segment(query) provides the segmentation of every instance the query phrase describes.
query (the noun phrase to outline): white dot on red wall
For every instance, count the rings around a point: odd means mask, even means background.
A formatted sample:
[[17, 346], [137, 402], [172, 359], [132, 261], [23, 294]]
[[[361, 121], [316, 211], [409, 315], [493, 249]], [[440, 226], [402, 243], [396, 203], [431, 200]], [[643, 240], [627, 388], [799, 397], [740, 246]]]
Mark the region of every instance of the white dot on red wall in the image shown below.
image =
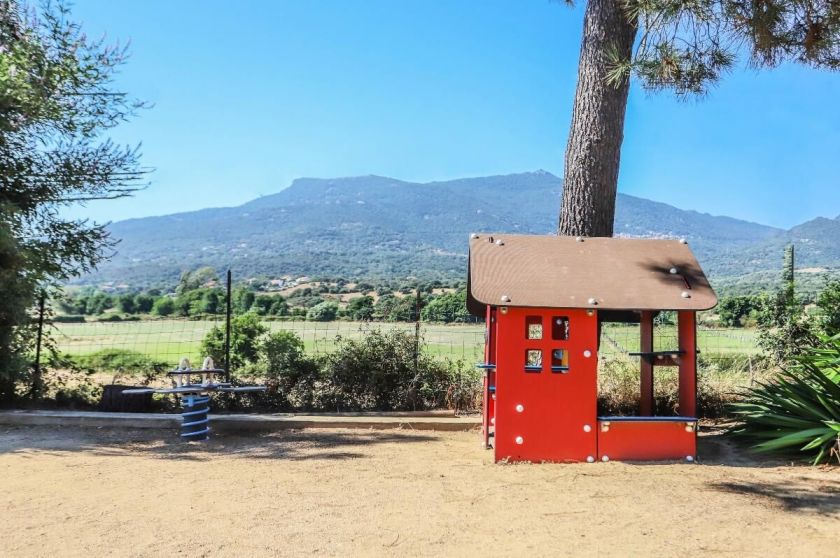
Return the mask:
[[518, 435], [515, 439], [516, 444], [518, 445], [522, 445], [524, 442], [524, 441], [523, 437], [519, 436]]
[[583, 352], [583, 356], [587, 358], [590, 358], [592, 354], [590, 350], [586, 350]]
[[517, 412], [522, 413], [524, 410], [524, 406], [521, 404], [517, 404], [515, 408], [515, 409]]

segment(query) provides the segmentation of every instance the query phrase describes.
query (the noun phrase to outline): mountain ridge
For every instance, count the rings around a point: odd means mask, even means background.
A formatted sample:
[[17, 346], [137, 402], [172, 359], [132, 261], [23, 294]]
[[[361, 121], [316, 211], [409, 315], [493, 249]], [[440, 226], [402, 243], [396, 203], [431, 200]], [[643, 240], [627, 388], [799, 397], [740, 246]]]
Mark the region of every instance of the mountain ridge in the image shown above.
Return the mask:
[[[117, 281], [139, 286], [174, 281], [182, 270], [208, 265], [221, 269], [232, 267], [239, 277], [292, 274], [365, 279], [409, 277], [451, 279], [464, 277], [468, 233], [478, 231], [553, 234], [562, 191], [561, 179], [543, 170], [525, 173], [418, 183], [374, 175], [340, 178], [299, 178], [278, 192], [262, 196], [235, 207], [220, 207], [114, 222], [108, 228], [113, 237], [121, 240], [114, 257], [80, 283]], [[730, 217], [677, 208], [667, 204], [618, 193], [615, 235], [650, 237], [686, 237], [698, 258], [713, 278], [736, 277], [779, 269], [783, 244], [792, 242], [799, 247], [802, 264], [840, 269], [840, 219], [816, 218], [786, 230]]]

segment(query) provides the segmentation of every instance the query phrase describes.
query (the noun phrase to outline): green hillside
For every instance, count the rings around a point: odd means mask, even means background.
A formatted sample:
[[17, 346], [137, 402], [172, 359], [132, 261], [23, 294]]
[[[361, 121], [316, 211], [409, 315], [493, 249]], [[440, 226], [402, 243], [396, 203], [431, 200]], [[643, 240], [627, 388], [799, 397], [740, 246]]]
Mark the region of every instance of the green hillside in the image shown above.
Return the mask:
[[[376, 176], [329, 179], [300, 178], [282, 191], [233, 208], [219, 208], [118, 222], [109, 226], [113, 235], [121, 240], [114, 258], [81, 282], [117, 281], [139, 286], [174, 281], [182, 270], [208, 265], [221, 269], [232, 267], [239, 277], [286, 274], [372, 279], [409, 277], [450, 279], [464, 277], [468, 233], [475, 231], [489, 231], [550, 234], [555, 230], [561, 190], [561, 179], [543, 171], [419, 184]], [[711, 276], [718, 281], [755, 272], [774, 273], [780, 264], [782, 245], [794, 241], [802, 265], [824, 268], [840, 268], [840, 220], [820, 218], [787, 231], [745, 221], [684, 210], [660, 203], [619, 193], [615, 234], [650, 237], [686, 237]]]

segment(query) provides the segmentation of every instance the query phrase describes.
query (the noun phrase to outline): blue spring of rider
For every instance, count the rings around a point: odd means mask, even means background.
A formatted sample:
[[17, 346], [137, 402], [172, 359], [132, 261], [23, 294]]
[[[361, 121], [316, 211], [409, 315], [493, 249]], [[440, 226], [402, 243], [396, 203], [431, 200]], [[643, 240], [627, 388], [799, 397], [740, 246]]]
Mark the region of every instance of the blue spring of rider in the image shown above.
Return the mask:
[[205, 395], [195, 394], [189, 394], [182, 397], [182, 412], [181, 437], [187, 440], [206, 440], [209, 436], [209, 417], [208, 417], [210, 397]]

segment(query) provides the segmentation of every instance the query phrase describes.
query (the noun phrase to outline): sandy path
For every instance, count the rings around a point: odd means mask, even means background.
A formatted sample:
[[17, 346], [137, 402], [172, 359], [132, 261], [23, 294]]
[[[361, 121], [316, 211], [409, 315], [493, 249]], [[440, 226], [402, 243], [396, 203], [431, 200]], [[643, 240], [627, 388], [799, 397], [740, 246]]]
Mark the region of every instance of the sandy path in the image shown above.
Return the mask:
[[474, 433], [424, 433], [405, 431], [296, 431], [253, 437], [217, 437], [206, 445], [180, 445], [167, 433], [129, 432], [125, 443], [113, 430], [0, 428], [0, 556], [121, 556], [406, 555], [465, 556], [488, 555], [594, 556], [838, 556], [840, 533], [840, 470], [749, 461], [715, 438], [706, 435], [699, 452], [707, 457], [699, 464], [494, 465]]

